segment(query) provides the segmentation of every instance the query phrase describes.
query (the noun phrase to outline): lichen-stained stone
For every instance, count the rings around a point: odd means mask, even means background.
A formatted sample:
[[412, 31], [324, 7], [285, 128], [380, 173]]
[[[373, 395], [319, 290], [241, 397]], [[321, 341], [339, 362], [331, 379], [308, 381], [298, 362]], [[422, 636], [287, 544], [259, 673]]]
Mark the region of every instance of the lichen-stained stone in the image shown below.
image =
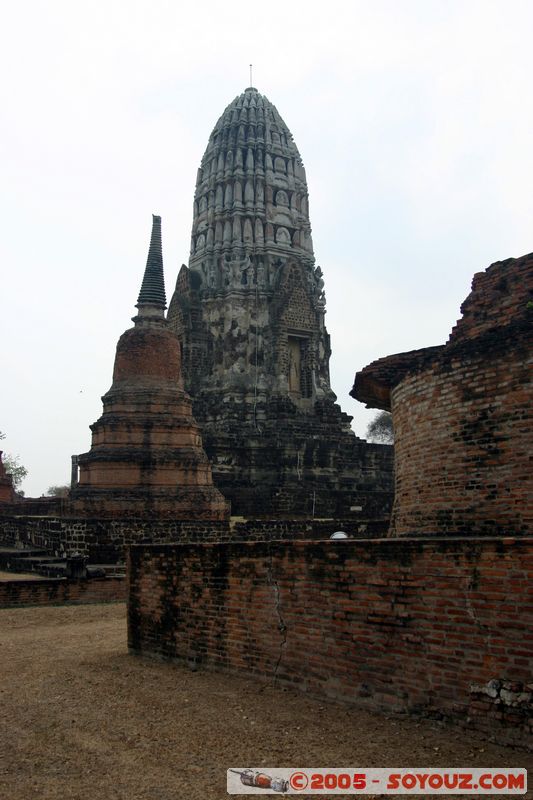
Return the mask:
[[[369, 445], [352, 434], [349, 417], [336, 405], [329, 378], [330, 339], [325, 324], [325, 297], [322, 270], [315, 265], [309, 216], [308, 192], [304, 165], [290, 132], [274, 106], [251, 86], [228, 106], [213, 129], [197, 175], [189, 266], [182, 266], [167, 316], [182, 345], [183, 375], [212, 465], [215, 482], [232, 503], [233, 513], [246, 515], [269, 514], [344, 516], [360, 505], [353, 500], [356, 492], [392, 491], [392, 449], [382, 445]], [[391, 504], [386, 502], [382, 512], [386, 514]]]
[[160, 217], [154, 217], [151, 243], [133, 327], [122, 334], [117, 345], [112, 386], [103, 398], [103, 414], [92, 426], [92, 445], [90, 451], [79, 456], [79, 482], [72, 492], [72, 510], [108, 516], [167, 516], [184, 519], [223, 519], [227, 514], [227, 505], [219, 491], [213, 485], [210, 464], [203, 448], [199, 428], [192, 415], [190, 399], [183, 387], [179, 341], [165, 319], [165, 296], [161, 249]]

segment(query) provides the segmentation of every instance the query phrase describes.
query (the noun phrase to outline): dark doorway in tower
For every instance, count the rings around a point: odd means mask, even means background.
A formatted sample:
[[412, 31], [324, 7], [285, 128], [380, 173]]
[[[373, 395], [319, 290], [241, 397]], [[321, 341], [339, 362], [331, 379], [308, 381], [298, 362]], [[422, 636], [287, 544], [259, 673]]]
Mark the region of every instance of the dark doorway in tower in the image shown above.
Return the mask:
[[310, 398], [312, 394], [311, 368], [309, 363], [310, 347], [309, 337], [296, 334], [288, 335], [288, 374], [289, 392], [291, 399], [296, 400], [303, 398]]

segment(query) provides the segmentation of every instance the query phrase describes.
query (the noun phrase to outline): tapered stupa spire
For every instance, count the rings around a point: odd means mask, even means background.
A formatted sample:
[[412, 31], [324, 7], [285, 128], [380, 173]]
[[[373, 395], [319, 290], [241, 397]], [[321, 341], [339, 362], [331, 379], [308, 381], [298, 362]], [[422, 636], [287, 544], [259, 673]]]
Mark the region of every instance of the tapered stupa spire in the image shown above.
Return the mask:
[[164, 312], [166, 305], [166, 299], [164, 281], [161, 235], [161, 216], [152, 215], [153, 219], [151, 238], [145, 271], [137, 303], [137, 308], [141, 309], [142, 306], [151, 306], [154, 310], [157, 308]]
[[229, 513], [228, 505], [213, 483], [210, 463], [203, 447], [199, 428], [192, 415], [190, 398], [183, 388], [180, 343], [164, 317], [165, 297], [161, 248], [161, 218], [153, 215], [153, 226], [146, 268], [137, 305], [139, 312], [133, 320], [135, 324], [123, 333], [117, 344], [111, 389], [103, 396], [103, 414], [92, 426], [91, 450], [78, 456], [79, 480], [72, 494], [77, 510], [95, 516], [126, 516], [171, 517], [175, 519], [224, 519]]

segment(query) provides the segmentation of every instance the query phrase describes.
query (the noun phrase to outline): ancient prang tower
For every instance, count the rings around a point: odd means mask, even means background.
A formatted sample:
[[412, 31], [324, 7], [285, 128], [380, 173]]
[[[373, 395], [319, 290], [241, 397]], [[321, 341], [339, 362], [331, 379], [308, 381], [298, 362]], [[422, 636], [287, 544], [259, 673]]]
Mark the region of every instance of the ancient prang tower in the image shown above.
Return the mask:
[[330, 340], [325, 325], [324, 279], [320, 267], [315, 267], [304, 165], [290, 132], [274, 106], [252, 86], [228, 105], [212, 132], [197, 175], [189, 266], [181, 268], [167, 316], [181, 343], [184, 383], [192, 398], [194, 414], [201, 427], [205, 449], [211, 461], [215, 483], [232, 503], [232, 514], [259, 515], [351, 516], [386, 511], [392, 484], [392, 448], [360, 441], [350, 429], [351, 417], [342, 412], [331, 389], [329, 376]]

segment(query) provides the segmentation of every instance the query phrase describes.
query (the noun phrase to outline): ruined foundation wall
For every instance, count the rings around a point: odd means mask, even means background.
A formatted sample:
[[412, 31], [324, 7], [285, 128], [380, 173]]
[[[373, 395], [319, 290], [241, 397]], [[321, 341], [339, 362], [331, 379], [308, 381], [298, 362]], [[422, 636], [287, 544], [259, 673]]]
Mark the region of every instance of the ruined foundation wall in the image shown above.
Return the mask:
[[383, 537], [388, 527], [388, 518], [375, 519], [321, 520], [261, 520], [210, 521], [184, 520], [108, 519], [8, 516], [0, 516], [0, 544], [24, 548], [43, 548], [60, 557], [78, 552], [87, 557], [91, 563], [115, 563], [124, 561], [127, 547], [133, 544], [194, 543], [310, 539], [323, 539], [340, 530], [355, 538]]
[[356, 374], [352, 396], [372, 407], [392, 411], [395, 440], [395, 495], [390, 536], [447, 535], [533, 535], [533, 474], [531, 456], [533, 449], [533, 410], [531, 387], [531, 364], [533, 349], [533, 253], [520, 258], [497, 262], [474, 276], [471, 293], [461, 306], [462, 315], [445, 345], [392, 355], [374, 362]]
[[72, 581], [61, 578], [42, 580], [26, 580], [16, 579], [0, 582], [0, 608], [10, 608], [30, 606], [103, 603], [110, 602], [123, 602], [126, 598], [126, 582], [123, 577], [107, 577], [100, 579], [90, 579]]
[[125, 549], [131, 544], [180, 542], [227, 541], [229, 537], [229, 524], [224, 521], [181, 521], [132, 519], [44, 518], [22, 517], [0, 517], [0, 542], [6, 545], [24, 548], [34, 547], [49, 550], [57, 556], [65, 556], [78, 552], [88, 558], [91, 563], [115, 563], [125, 561]]
[[502, 535], [531, 534], [533, 530], [532, 466], [533, 436], [530, 376], [533, 336], [518, 340], [515, 329], [469, 342], [463, 347], [446, 352], [429, 368], [407, 376], [391, 393], [396, 445], [396, 490], [390, 535], [474, 534]]
[[132, 547], [129, 558], [129, 647], [133, 653], [175, 659], [191, 666], [250, 673], [262, 679], [279, 681], [314, 694], [370, 708], [442, 716], [488, 733], [500, 742], [532, 745], [532, 690], [530, 666], [533, 649], [533, 539], [477, 539], [399, 540], [228, 544]]

